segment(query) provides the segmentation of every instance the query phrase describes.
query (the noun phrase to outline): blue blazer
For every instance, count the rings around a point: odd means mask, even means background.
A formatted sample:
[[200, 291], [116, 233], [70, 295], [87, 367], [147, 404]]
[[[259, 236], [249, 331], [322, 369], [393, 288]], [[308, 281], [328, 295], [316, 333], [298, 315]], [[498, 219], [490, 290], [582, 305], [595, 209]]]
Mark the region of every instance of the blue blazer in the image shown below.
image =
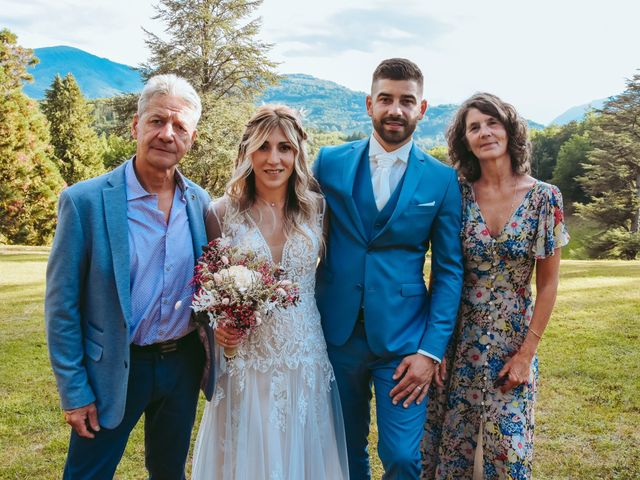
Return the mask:
[[[100, 424], [109, 429], [119, 425], [124, 415], [129, 369], [129, 323], [131, 319], [130, 270], [125, 169], [124, 164], [107, 174], [75, 184], [62, 192], [59, 201], [58, 224], [48, 264], [45, 304], [45, 317], [49, 354], [61, 399], [62, 409], [73, 409], [96, 402]], [[200, 254], [202, 246], [206, 244], [204, 217], [210, 201], [209, 194], [192, 182], [185, 180], [188, 185], [187, 210], [196, 259]]]
[[[326, 254], [319, 265], [316, 289], [317, 302], [327, 343], [338, 346], [343, 345], [352, 333], [361, 303], [364, 308], [366, 333], [370, 349], [378, 356], [385, 357], [412, 354], [421, 349], [441, 359], [455, 324], [462, 286], [463, 271], [460, 235], [461, 223], [461, 196], [455, 171], [414, 146], [411, 151], [396, 207], [386, 224], [369, 239], [352, 194], [359, 161], [368, 151], [369, 139], [321, 149], [312, 170], [321, 186], [330, 210], [329, 232]], [[431, 292], [426, 289], [423, 270], [426, 254], [430, 247], [432, 271]]]

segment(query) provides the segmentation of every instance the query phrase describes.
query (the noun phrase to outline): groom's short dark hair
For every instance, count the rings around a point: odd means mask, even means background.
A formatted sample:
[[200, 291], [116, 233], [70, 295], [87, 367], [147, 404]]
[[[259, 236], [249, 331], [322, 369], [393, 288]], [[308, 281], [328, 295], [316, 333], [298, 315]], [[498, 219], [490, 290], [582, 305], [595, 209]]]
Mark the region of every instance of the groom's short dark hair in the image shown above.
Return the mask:
[[397, 80], [411, 80], [416, 81], [421, 91], [423, 87], [423, 75], [419, 67], [410, 60], [402, 58], [392, 58], [384, 60], [378, 65], [373, 74], [372, 83], [380, 79]]

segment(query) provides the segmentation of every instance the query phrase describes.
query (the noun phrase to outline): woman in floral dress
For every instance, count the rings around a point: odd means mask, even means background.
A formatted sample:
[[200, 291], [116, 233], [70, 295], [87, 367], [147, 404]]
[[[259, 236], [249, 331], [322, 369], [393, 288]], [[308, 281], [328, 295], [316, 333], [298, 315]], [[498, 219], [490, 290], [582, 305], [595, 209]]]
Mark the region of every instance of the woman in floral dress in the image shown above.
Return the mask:
[[[556, 297], [559, 273], [560, 250], [569, 240], [563, 219], [562, 198], [558, 188], [529, 177], [530, 146], [526, 124], [512, 106], [489, 94], [481, 93], [473, 96], [462, 105], [447, 133], [450, 157], [460, 173], [463, 198], [463, 228], [461, 233], [464, 251], [465, 275], [457, 328], [444, 361], [429, 395], [428, 417], [423, 445], [424, 465], [422, 479], [506, 479], [531, 479], [533, 451], [534, 411], [538, 372], [536, 349], [550, 317]], [[536, 298], [532, 300], [531, 279], [536, 272]]]

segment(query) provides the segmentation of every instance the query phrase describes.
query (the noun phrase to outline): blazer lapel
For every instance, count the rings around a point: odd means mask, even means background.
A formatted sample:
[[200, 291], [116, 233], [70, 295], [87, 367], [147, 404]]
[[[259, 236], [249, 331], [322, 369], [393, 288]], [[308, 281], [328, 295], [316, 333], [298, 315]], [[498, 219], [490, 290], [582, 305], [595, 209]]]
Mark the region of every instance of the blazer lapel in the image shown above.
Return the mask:
[[202, 253], [202, 249], [207, 243], [204, 222], [203, 208], [196, 193], [192, 189], [188, 189], [186, 196], [186, 207], [191, 233], [194, 252], [194, 257], [196, 261]]
[[354, 185], [359, 163], [362, 159], [369, 144], [369, 140], [365, 140], [354, 144], [351, 149], [346, 152], [346, 157], [342, 163], [344, 168], [342, 178], [344, 179], [343, 186], [343, 197], [347, 211], [349, 212], [353, 224], [363, 240], [367, 240], [367, 235], [355, 202], [353, 196]]
[[130, 280], [130, 262], [128, 232], [127, 203], [125, 174], [125, 163], [113, 171], [108, 180], [111, 186], [103, 189], [103, 205], [107, 227], [108, 237], [111, 252], [117, 290], [121, 308], [125, 319], [130, 323], [131, 309]]
[[391, 216], [384, 226], [372, 240], [373, 241], [381, 236], [406, 208], [410, 201], [420, 181], [425, 169], [424, 154], [414, 145], [411, 150], [400, 193], [396, 206]]

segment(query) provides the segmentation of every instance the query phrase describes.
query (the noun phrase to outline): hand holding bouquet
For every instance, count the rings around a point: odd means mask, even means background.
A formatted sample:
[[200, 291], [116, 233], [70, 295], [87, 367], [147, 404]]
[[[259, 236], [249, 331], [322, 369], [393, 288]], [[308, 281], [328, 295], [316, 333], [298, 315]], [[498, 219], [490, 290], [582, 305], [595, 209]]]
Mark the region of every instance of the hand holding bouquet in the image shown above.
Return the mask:
[[[191, 306], [195, 312], [207, 312], [208, 322], [214, 329], [219, 326], [235, 329], [243, 339], [276, 308], [286, 308], [296, 304], [298, 300], [299, 290], [297, 285], [284, 278], [282, 268], [272, 262], [257, 256], [252, 252], [243, 251], [236, 247], [229, 246], [224, 239], [215, 239], [204, 248], [195, 268], [194, 281], [196, 288]], [[237, 348], [225, 348], [225, 356], [232, 358], [236, 353]]]

